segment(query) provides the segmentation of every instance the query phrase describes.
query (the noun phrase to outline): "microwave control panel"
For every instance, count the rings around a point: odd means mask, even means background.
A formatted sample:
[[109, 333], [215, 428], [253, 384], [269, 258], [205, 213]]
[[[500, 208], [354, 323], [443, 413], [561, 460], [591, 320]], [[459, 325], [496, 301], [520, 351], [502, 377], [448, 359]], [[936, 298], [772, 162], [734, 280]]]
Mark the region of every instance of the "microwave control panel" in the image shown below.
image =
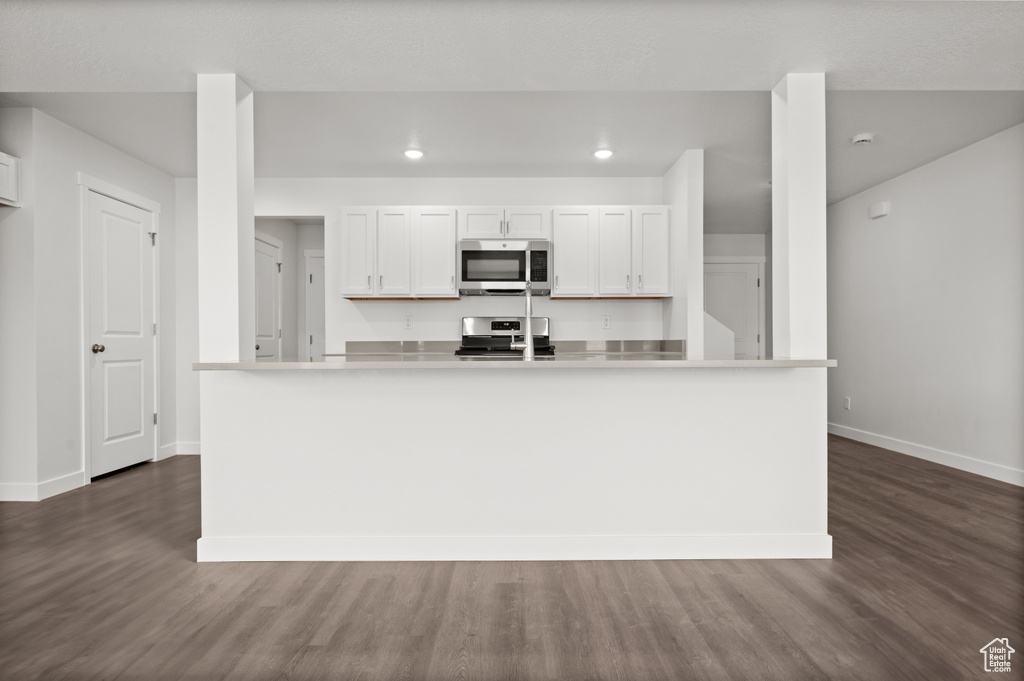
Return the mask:
[[491, 331], [521, 331], [521, 322], [518, 320], [496, 320], [491, 322]]
[[548, 253], [544, 251], [531, 252], [531, 281], [544, 282], [548, 282]]

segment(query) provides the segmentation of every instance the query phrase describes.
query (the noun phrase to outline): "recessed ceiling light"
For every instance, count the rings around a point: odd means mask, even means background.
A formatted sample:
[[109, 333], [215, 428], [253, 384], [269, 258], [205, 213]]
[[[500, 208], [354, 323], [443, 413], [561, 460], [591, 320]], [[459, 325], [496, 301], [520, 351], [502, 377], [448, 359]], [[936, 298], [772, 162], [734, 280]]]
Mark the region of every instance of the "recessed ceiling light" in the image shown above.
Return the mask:
[[594, 151], [594, 156], [599, 159], [608, 159], [613, 155], [613, 151], [609, 149], [601, 149]]
[[421, 150], [415, 149], [409, 149], [404, 152], [405, 156], [410, 159], [417, 159], [421, 158], [425, 155]]
[[873, 141], [873, 134], [869, 133], [863, 133], [854, 136], [850, 141], [855, 145], [862, 145], [871, 144]]

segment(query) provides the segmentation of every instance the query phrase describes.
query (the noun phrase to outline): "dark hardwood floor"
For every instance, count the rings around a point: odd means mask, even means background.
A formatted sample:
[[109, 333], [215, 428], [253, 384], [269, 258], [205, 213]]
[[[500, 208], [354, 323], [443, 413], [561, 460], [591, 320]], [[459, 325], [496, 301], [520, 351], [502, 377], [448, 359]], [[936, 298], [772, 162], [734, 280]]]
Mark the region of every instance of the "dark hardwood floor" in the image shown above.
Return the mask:
[[546, 679], [564, 681], [579, 679], [847, 679], [880, 680], [985, 678], [979, 649], [995, 637], [1007, 637], [1022, 657], [1003, 678], [1024, 677], [1024, 489], [839, 438], [830, 438], [830, 532], [834, 538], [834, 560], [433, 563], [195, 563], [195, 541], [200, 533], [199, 458], [184, 456], [140, 467], [40, 503], [0, 503], [0, 678], [5, 680], [350, 679]]

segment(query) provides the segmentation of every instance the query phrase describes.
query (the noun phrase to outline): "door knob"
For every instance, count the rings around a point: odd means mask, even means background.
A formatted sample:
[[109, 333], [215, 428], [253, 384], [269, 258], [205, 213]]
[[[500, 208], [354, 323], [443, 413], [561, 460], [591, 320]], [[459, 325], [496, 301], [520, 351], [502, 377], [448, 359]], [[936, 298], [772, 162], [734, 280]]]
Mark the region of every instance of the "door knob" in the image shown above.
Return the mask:
[[105, 351], [105, 346], [100, 344], [94, 344], [91, 349], [94, 354], [97, 353], [101, 353]]
[[259, 350], [260, 349], [260, 345], [258, 344], [256, 344], [255, 347], [256, 350]]

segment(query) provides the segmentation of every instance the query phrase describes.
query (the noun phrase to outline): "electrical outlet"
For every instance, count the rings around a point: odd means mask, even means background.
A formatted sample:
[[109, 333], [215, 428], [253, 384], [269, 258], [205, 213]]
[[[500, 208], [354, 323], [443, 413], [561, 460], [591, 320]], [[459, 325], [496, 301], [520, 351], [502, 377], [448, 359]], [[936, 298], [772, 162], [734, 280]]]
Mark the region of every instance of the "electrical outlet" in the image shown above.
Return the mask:
[[413, 330], [413, 317], [410, 315], [406, 315], [404, 318], [404, 330]]
[[602, 328], [605, 329], [610, 329], [610, 316], [603, 316], [602, 319]]
[[849, 397], [844, 397], [844, 409], [847, 410], [851, 410], [851, 398]]

